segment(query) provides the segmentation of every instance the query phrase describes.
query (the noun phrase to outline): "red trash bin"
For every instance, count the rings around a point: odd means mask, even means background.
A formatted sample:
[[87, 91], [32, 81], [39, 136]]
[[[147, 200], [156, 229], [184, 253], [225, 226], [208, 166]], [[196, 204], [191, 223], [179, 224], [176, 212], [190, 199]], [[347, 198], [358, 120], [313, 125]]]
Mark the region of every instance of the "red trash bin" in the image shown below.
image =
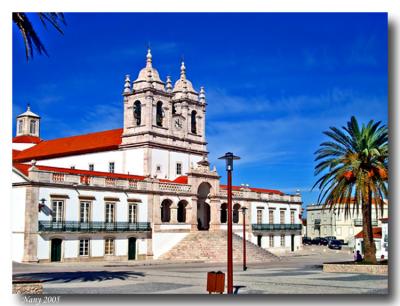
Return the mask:
[[207, 290], [210, 294], [214, 292], [216, 293], [220, 293], [220, 294], [224, 293], [225, 287], [225, 274], [220, 271], [216, 272], [212, 271], [207, 273]]

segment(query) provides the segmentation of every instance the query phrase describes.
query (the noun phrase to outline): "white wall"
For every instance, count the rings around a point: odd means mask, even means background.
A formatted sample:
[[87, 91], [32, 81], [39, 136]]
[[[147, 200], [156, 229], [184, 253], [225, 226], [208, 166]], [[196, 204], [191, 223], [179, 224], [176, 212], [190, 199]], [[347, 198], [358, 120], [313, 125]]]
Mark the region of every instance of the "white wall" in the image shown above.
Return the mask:
[[[187, 153], [177, 152], [159, 149], [151, 149], [151, 157], [152, 163], [151, 167], [152, 171], [152, 175], [157, 175], [157, 178], [164, 179], [168, 179], [172, 180], [181, 175], [176, 175], [176, 163], [180, 162], [182, 165], [182, 175], [186, 175], [189, 170], [192, 163], [195, 167], [197, 163], [203, 158], [200, 156]], [[156, 171], [157, 165], [161, 165], [161, 171], [159, 172]]]
[[85, 170], [89, 170], [89, 164], [94, 164], [94, 171], [109, 172], [109, 162], [114, 162], [115, 167], [114, 172], [117, 173], [121, 173], [137, 175], [143, 175], [144, 150], [140, 148], [137, 149], [119, 150], [90, 153], [42, 160], [37, 161], [37, 165], [42, 165], [66, 168], [73, 166], [77, 169]]
[[21, 151], [29, 148], [34, 146], [35, 145], [37, 144], [31, 143], [12, 143], [12, 149], [19, 150]]
[[18, 262], [22, 262], [23, 257], [24, 253], [24, 234], [22, 233], [13, 233], [12, 236], [12, 260]]

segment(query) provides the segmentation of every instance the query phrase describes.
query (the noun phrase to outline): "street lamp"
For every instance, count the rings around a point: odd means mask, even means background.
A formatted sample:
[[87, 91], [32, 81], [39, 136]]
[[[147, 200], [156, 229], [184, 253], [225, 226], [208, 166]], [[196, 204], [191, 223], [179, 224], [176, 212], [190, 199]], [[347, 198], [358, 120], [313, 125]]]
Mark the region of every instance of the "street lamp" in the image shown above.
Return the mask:
[[237, 160], [241, 157], [235, 156], [231, 152], [227, 152], [224, 156], [218, 158], [226, 160], [227, 182], [228, 187], [227, 192], [228, 223], [227, 260], [227, 290], [228, 294], [233, 294], [233, 272], [232, 239], [232, 178], [233, 164], [233, 160]]
[[245, 221], [246, 215], [246, 207], [242, 207], [243, 219], [243, 271], [245, 271], [247, 270], [246, 261], [246, 231], [245, 227], [246, 227]]

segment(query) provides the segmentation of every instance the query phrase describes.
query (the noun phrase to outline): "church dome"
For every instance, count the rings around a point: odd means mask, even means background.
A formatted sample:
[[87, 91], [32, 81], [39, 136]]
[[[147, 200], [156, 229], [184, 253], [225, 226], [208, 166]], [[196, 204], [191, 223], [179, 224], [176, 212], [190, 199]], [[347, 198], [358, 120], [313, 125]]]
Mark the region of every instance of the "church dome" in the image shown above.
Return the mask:
[[160, 78], [158, 71], [152, 66], [152, 58], [151, 51], [149, 48], [148, 51], [146, 58], [146, 67], [145, 67], [139, 71], [138, 78], [132, 83], [143, 83], [141, 82], [153, 83], [155, 82], [160, 84], [164, 84]]
[[197, 93], [194, 89], [192, 84], [186, 77], [186, 68], [184, 62], [182, 62], [181, 67], [181, 74], [180, 79], [176, 81], [173, 89], [173, 93], [182, 92], [186, 93], [187, 92], [193, 93], [197, 94]]

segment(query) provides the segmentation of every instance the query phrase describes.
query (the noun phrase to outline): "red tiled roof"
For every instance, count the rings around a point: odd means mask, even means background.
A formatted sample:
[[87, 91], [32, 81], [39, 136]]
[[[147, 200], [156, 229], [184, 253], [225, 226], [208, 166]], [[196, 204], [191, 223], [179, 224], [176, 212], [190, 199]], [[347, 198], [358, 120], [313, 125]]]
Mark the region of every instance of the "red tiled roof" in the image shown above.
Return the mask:
[[[274, 190], [268, 189], [257, 188], [249, 187], [250, 190], [254, 192], [263, 193], [275, 194], [284, 195], [284, 193], [278, 190]], [[232, 190], [239, 191], [244, 187], [238, 186], [232, 186]], [[220, 188], [223, 189], [227, 189], [227, 185], [220, 185]]]
[[[382, 238], [382, 231], [381, 227], [373, 227], [373, 238], [380, 239], [378, 238]], [[363, 231], [360, 231], [359, 233], [355, 235], [355, 238], [363, 238]]]
[[37, 144], [41, 142], [43, 140], [38, 137], [34, 136], [30, 136], [25, 135], [21, 136], [17, 136], [13, 138], [12, 142], [15, 143], [33, 143]]
[[14, 159], [21, 151], [21, 150], [12, 149], [12, 158]]
[[188, 177], [186, 176], [180, 176], [176, 178], [173, 182], [183, 184], [188, 184]]
[[[142, 176], [127, 174], [122, 174], [106, 172], [96, 171], [85, 170], [65, 168], [54, 167], [50, 166], [36, 165], [36, 167], [40, 170], [48, 171], [59, 172], [70, 174], [74, 174], [92, 176], [100, 176], [113, 178], [128, 179], [143, 180], [147, 177]], [[31, 166], [30, 164], [26, 164], [14, 163], [13, 166], [25, 175], [28, 176], [28, 170]]]
[[33, 159], [37, 160], [73, 155], [117, 149], [121, 142], [121, 137], [123, 129], [114, 129], [116, 130], [111, 130], [75, 136], [55, 139], [54, 140], [42, 141], [36, 145], [21, 152], [14, 159], [15, 162], [22, 162], [30, 161]]

